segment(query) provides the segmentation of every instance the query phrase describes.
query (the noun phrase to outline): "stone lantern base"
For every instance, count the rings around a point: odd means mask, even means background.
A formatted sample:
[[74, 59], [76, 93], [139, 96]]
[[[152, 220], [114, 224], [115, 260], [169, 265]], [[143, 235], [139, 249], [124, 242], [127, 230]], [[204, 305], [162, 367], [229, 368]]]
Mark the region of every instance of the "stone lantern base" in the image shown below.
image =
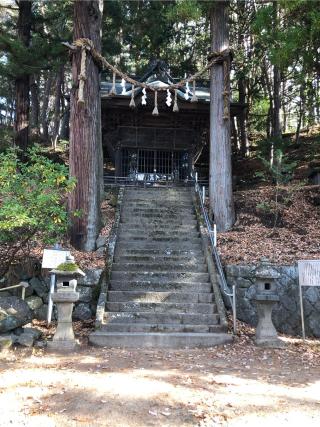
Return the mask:
[[73, 351], [80, 347], [80, 344], [78, 340], [74, 339], [75, 340], [68, 340], [70, 341], [64, 340], [57, 340], [49, 341], [47, 344], [48, 349], [54, 351], [60, 352], [64, 352]]
[[259, 319], [258, 324], [256, 329], [255, 342], [258, 346], [266, 347], [271, 348], [281, 348], [284, 346], [284, 342], [279, 338], [276, 330], [273, 324], [271, 316], [273, 307], [275, 303], [279, 300], [278, 296], [274, 295], [257, 295], [254, 300], [258, 313]]
[[52, 300], [56, 303], [58, 312], [58, 323], [56, 331], [52, 341], [48, 343], [48, 348], [52, 350], [59, 351], [70, 351], [75, 349], [80, 343], [75, 339], [72, 323], [72, 314], [74, 302], [79, 299], [79, 293], [72, 291], [61, 291], [52, 294]]

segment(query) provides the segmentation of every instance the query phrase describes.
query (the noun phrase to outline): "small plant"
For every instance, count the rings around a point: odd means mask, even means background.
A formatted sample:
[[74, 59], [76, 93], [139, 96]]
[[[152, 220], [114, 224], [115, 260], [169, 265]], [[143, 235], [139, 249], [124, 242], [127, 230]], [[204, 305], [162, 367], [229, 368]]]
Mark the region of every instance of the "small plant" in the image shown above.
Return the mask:
[[264, 201], [262, 202], [261, 202], [256, 205], [256, 209], [264, 213], [270, 213], [272, 212], [272, 208], [270, 204], [270, 203]]
[[264, 157], [260, 156], [259, 157], [266, 169], [266, 174], [268, 174], [277, 185], [283, 185], [288, 184], [291, 180], [293, 176], [295, 168], [297, 167], [297, 162], [289, 162], [287, 156], [282, 153], [284, 152], [280, 149], [276, 149], [274, 159], [272, 165], [268, 159], [267, 161]]

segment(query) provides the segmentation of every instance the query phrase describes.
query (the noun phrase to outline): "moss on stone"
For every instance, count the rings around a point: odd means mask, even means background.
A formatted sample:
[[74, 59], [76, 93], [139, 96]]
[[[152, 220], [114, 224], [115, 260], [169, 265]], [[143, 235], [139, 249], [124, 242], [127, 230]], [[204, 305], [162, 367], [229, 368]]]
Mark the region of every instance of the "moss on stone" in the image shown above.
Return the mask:
[[72, 272], [76, 272], [78, 269], [79, 268], [77, 264], [73, 263], [70, 263], [66, 262], [61, 264], [55, 269], [59, 271]]

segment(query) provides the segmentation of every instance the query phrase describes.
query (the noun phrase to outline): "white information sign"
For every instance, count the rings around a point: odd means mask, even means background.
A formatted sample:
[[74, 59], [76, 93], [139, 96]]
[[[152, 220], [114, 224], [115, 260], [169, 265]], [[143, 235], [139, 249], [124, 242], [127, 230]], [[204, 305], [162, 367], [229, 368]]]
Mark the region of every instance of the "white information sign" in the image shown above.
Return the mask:
[[320, 260], [306, 260], [302, 261], [298, 261], [299, 280], [300, 286], [320, 286]]
[[42, 268], [47, 269], [52, 269], [58, 267], [58, 265], [65, 262], [66, 260], [67, 255], [70, 255], [70, 251], [49, 249], [44, 249], [43, 254], [42, 264]]
[[298, 262], [299, 283], [300, 305], [301, 312], [302, 334], [304, 340], [305, 338], [305, 333], [304, 314], [303, 303], [302, 286], [320, 286], [320, 260], [302, 260]]

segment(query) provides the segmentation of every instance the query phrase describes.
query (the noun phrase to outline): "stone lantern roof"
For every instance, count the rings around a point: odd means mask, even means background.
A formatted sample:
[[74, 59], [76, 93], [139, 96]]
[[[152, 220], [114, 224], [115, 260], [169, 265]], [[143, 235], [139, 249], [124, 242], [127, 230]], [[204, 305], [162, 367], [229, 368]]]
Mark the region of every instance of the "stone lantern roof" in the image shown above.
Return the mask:
[[74, 257], [70, 255], [69, 254], [66, 258], [66, 262], [61, 264], [56, 268], [50, 271], [51, 274], [55, 274], [57, 277], [66, 276], [75, 278], [78, 277], [83, 277], [86, 275], [85, 274], [78, 266], [74, 261]]
[[264, 279], [272, 279], [276, 280], [276, 279], [280, 278], [280, 274], [270, 262], [266, 259], [262, 259], [260, 265], [256, 268], [254, 272], [254, 276], [257, 278]]

